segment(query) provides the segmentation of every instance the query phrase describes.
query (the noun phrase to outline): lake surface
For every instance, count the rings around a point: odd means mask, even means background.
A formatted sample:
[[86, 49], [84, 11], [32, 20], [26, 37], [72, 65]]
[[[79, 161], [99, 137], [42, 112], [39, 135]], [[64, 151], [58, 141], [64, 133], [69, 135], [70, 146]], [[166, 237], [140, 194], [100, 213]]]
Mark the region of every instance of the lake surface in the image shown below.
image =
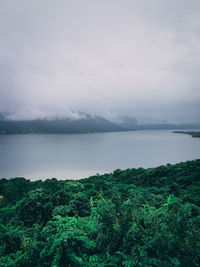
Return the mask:
[[168, 130], [161, 131], [138, 131], [110, 133], [80, 134], [73, 134], [63, 135], [59, 134], [23, 135], [10, 135], [0, 136], [0, 178], [25, 177], [32, 180], [45, 179], [55, 177], [59, 179], [75, 179], [84, 178], [97, 173], [101, 174], [107, 172], [111, 172], [118, 168], [123, 169], [141, 167], [153, 167], [169, 163], [173, 163], [200, 158], [200, 138], [192, 138], [191, 136], [183, 134], [175, 134]]

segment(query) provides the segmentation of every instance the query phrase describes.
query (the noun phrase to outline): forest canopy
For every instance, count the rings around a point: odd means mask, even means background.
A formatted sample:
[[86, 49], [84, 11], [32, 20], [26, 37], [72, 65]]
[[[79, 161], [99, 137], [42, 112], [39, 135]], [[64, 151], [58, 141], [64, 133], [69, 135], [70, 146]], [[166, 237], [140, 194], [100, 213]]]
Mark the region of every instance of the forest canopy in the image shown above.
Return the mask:
[[143, 169], [144, 168], [122, 170], [118, 169], [109, 174], [97, 175], [77, 181], [67, 180], [48, 179], [44, 181], [31, 181], [24, 178], [0, 179], [0, 266], [9, 267], [13, 266], [36, 267], [59, 266], [63, 267], [82, 266], [123, 266], [127, 267], [136, 266], [182, 266], [186, 267], [199, 266], [200, 260], [200, 160], [194, 160], [173, 165], [169, 164], [155, 168]]

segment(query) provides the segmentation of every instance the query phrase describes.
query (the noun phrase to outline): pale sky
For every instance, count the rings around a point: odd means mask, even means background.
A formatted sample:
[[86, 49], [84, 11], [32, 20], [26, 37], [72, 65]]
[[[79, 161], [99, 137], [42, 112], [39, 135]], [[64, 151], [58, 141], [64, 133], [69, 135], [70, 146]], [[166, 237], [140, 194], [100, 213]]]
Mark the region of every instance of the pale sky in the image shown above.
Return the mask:
[[170, 122], [200, 122], [200, 0], [78, 0], [0, 0], [0, 112], [11, 112], [10, 118], [19, 119], [31, 119], [57, 116], [76, 117], [78, 111], [104, 116], [109, 118], [120, 114], [153, 119], [166, 120]]

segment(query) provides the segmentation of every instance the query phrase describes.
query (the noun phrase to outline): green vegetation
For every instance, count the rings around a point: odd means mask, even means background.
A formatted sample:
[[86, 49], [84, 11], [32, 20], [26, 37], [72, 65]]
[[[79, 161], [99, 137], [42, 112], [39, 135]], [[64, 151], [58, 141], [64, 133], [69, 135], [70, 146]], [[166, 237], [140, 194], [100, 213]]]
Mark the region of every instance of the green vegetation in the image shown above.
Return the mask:
[[98, 175], [85, 179], [77, 181], [49, 179], [45, 181], [38, 181], [32, 182], [23, 178], [7, 179], [0, 179], [0, 266], [7, 267], [15, 266], [32, 267], [59, 266], [63, 267], [84, 266], [123, 266], [127, 267], [136, 266], [182, 266], [186, 267], [199, 266], [200, 260], [200, 159], [177, 164], [147, 169], [128, 169], [124, 171], [118, 169], [111, 174]]

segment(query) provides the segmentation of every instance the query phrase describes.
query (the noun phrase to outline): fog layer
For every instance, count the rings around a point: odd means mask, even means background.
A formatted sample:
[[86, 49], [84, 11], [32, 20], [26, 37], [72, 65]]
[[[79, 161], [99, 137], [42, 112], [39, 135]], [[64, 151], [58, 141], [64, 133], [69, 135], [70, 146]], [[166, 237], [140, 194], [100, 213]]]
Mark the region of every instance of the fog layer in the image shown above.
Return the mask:
[[76, 118], [80, 116], [79, 111], [86, 112], [110, 118], [120, 115], [127, 115], [139, 118], [153, 119], [171, 122], [200, 122], [200, 78], [199, 74], [200, 64], [200, 0], [171, 0], [167, 1], [153, 0], [130, 0], [72, 1], [38, 0], [32, 1], [22, 0], [14, 1], [2, 0], [0, 11], [0, 112], [8, 112], [11, 119], [29, 119], [51, 117], [71, 117]]

